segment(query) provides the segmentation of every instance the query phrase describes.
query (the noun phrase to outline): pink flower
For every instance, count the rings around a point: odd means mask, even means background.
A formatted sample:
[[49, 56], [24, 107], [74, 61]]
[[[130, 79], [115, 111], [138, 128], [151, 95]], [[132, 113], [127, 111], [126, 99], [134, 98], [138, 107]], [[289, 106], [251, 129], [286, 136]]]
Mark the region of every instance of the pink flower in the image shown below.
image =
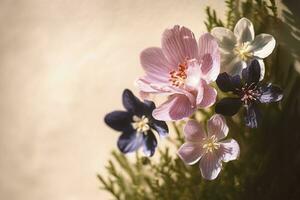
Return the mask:
[[179, 120], [190, 116], [198, 108], [203, 108], [211, 106], [215, 101], [217, 93], [215, 89], [208, 84], [215, 81], [220, 71], [220, 55], [218, 45], [215, 39], [208, 33], [202, 35], [199, 40], [198, 45], [193, 33], [187, 28], [176, 25], [171, 29], [165, 30], [162, 37], [162, 48], [154, 47], [148, 48], [143, 51], [140, 56], [141, 64], [147, 74], [137, 80], [137, 84], [143, 95], [151, 94], [163, 94], [168, 95], [168, 100], [153, 111], [154, 118], [165, 121], [170, 120]]
[[204, 179], [212, 180], [216, 178], [220, 172], [222, 167], [222, 161], [226, 162], [237, 159], [240, 151], [238, 143], [234, 139], [222, 140], [228, 135], [228, 128], [225, 121], [224, 117], [220, 115], [216, 114], [209, 119], [207, 126], [207, 133], [204, 131], [203, 124], [200, 124], [194, 120], [189, 120], [184, 128], [184, 131], [186, 142], [179, 148], [178, 153], [179, 157], [187, 164], [190, 165], [197, 163], [200, 159], [199, 165], [200, 169], [202, 175]]

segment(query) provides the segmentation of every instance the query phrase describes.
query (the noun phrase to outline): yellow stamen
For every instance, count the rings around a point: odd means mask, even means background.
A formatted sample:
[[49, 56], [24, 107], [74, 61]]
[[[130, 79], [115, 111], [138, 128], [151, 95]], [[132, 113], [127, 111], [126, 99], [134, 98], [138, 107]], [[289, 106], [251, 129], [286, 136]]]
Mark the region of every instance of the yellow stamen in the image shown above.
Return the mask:
[[249, 44], [251, 43], [247, 42], [244, 42], [246, 43], [239, 44], [235, 47], [234, 51], [236, 54], [237, 55], [244, 61], [246, 61], [252, 58], [253, 57], [253, 53], [250, 51], [249, 46], [250, 48]]
[[135, 130], [139, 133], [147, 133], [148, 130], [150, 130], [149, 121], [149, 119], [145, 116], [143, 115], [141, 118], [135, 115], [134, 114], [133, 119], [132, 125]]
[[211, 152], [212, 152], [220, 147], [220, 145], [217, 141], [217, 139], [214, 135], [209, 138], [205, 138], [203, 142], [203, 146], [202, 146], [206, 153]]

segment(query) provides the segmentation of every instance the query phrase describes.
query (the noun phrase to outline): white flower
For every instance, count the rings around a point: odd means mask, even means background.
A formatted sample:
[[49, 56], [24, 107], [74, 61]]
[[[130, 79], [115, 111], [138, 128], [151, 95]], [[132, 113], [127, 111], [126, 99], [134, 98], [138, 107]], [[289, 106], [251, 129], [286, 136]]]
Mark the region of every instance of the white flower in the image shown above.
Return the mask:
[[248, 63], [253, 59], [257, 59], [259, 61], [261, 68], [261, 78], [262, 80], [264, 75], [265, 69], [263, 59], [270, 55], [275, 47], [276, 42], [272, 35], [263, 33], [255, 37], [253, 25], [251, 21], [245, 18], [241, 18], [237, 23], [234, 29], [234, 33], [230, 30], [223, 27], [219, 27], [213, 28], [211, 32], [214, 37], [218, 40], [219, 47], [221, 52], [222, 71], [229, 73], [233, 75], [241, 74], [242, 69], [246, 68]]

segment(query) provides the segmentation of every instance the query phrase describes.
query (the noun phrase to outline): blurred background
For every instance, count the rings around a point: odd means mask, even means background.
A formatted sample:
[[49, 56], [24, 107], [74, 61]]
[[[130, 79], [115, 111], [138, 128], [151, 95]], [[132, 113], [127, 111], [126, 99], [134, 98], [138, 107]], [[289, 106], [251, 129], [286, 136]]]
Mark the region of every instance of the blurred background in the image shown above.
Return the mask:
[[97, 173], [105, 173], [104, 166], [116, 144], [119, 134], [105, 126], [102, 119], [106, 113], [116, 109], [122, 109], [121, 94], [124, 88], [134, 89], [133, 81], [143, 73], [139, 63], [139, 53], [145, 48], [151, 46], [159, 46], [163, 30], [177, 24], [184, 25], [192, 29], [197, 37], [206, 30], [203, 22], [206, 16], [204, 10], [209, 5], [217, 10], [219, 16], [223, 17], [224, 3], [218, 0], [167, 0], [161, 1], [143, 0], [0, 0], [0, 165], [0, 200], [55, 200], [108, 199], [109, 195], [99, 189], [99, 183], [96, 177]]

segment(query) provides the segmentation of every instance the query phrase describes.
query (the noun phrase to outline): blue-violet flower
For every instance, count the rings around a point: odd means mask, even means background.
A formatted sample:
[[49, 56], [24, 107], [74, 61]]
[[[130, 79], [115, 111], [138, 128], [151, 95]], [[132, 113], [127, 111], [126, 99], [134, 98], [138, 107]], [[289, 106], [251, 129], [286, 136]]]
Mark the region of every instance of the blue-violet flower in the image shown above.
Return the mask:
[[280, 101], [283, 97], [282, 91], [279, 87], [275, 86], [270, 83], [266, 84], [260, 82], [261, 68], [258, 61], [256, 59], [251, 62], [247, 68], [243, 69], [242, 74], [242, 81], [239, 75], [231, 76], [225, 72], [220, 74], [217, 79], [216, 82], [219, 88], [224, 92], [232, 92], [236, 97], [228, 97], [224, 98], [217, 103], [215, 109], [216, 113], [222, 114], [226, 116], [232, 116], [236, 114], [242, 106], [246, 109], [245, 118], [246, 126], [253, 128], [256, 128], [260, 122], [261, 115], [257, 105], [260, 103], [267, 103], [276, 102]]
[[153, 102], [145, 100], [146, 101], [142, 102], [129, 90], [125, 89], [122, 96], [123, 104], [127, 111], [114, 111], [106, 115], [104, 120], [106, 124], [115, 130], [122, 132], [121, 136], [119, 137], [117, 145], [121, 152], [126, 153], [135, 151], [142, 147], [144, 152], [146, 156], [152, 156], [154, 153], [157, 146], [157, 141], [153, 131], [155, 131], [161, 136], [166, 136], [168, 133], [168, 128], [167, 124], [163, 121], [158, 121], [152, 117], [152, 112], [155, 108], [155, 104]]

